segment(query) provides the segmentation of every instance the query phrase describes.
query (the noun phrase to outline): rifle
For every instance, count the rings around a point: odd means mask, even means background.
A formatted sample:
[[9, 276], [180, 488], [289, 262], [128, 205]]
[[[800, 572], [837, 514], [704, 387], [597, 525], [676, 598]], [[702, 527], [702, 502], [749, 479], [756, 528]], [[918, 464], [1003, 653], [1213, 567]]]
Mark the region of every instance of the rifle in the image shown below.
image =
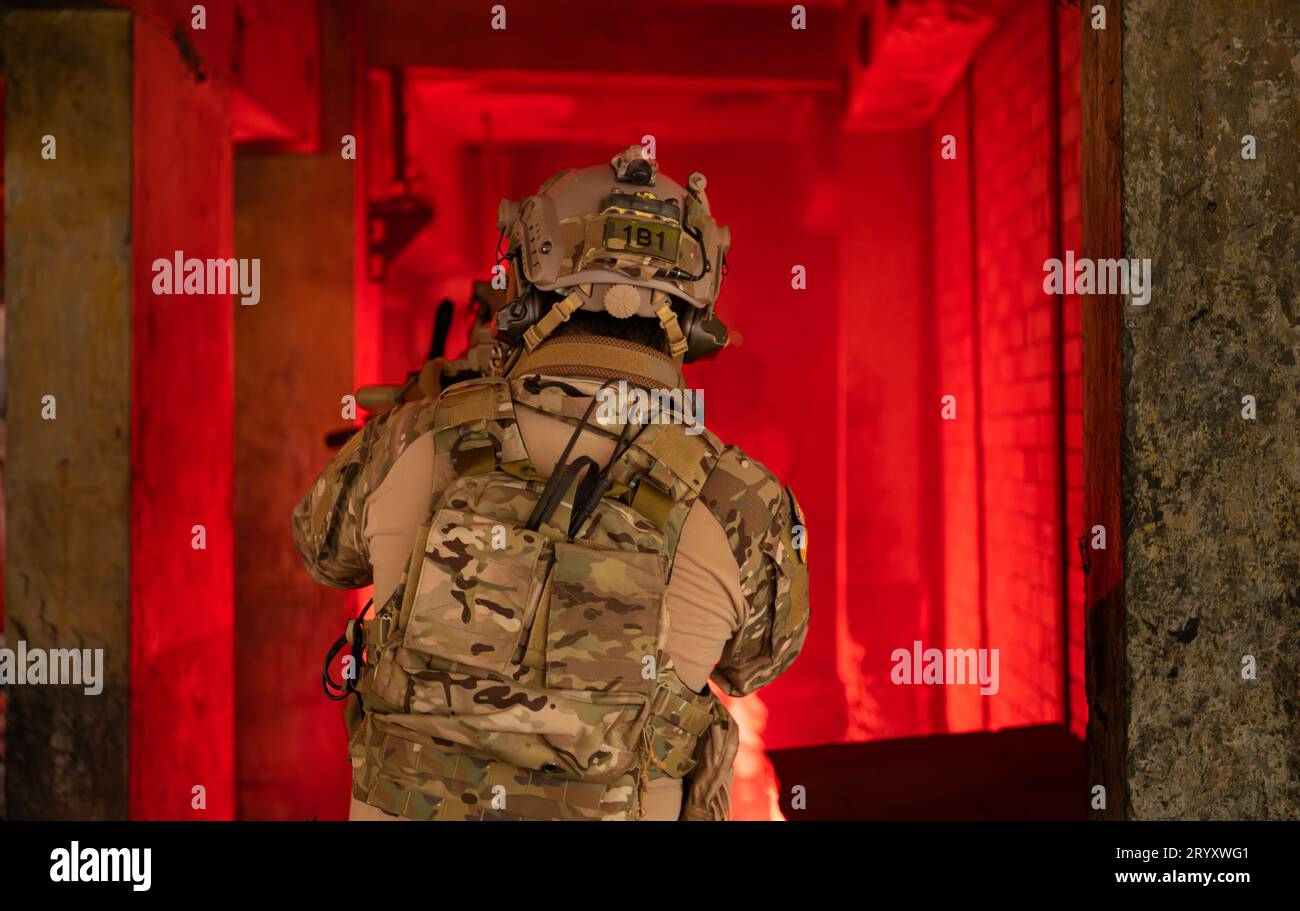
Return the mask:
[[[470, 304], [473, 317], [470, 329], [469, 347], [462, 357], [451, 360], [445, 358], [446, 343], [453, 319], [454, 305], [450, 299], [442, 299], [436, 311], [431, 341], [426, 358], [420, 369], [409, 372], [403, 382], [396, 384], [381, 384], [362, 386], [355, 393], [357, 404], [369, 412], [366, 421], [392, 408], [427, 397], [437, 398], [445, 387], [457, 382], [489, 374], [497, 346], [491, 332], [496, 311], [504, 304], [505, 293], [492, 288], [489, 282], [474, 281]], [[341, 447], [359, 428], [349, 427], [329, 432], [324, 439], [329, 448]]]

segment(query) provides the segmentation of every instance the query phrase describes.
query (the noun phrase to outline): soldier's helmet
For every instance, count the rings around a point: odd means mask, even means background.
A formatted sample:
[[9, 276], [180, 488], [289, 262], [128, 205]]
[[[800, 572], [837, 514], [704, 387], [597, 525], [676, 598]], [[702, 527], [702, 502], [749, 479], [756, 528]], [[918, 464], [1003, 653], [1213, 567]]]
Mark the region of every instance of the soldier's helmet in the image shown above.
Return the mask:
[[[637, 316], [655, 318], [665, 325], [674, 355], [689, 361], [714, 355], [727, 344], [728, 330], [714, 314], [731, 233], [713, 219], [705, 190], [707, 182], [703, 174], [692, 173], [684, 186], [658, 172], [658, 164], [641, 145], [633, 145], [606, 164], [560, 172], [524, 201], [501, 200], [497, 223], [507, 239], [511, 264], [506, 306], [498, 314], [498, 333], [518, 342], [561, 301], [570, 310], [604, 311], [621, 318]], [[677, 327], [667, 324], [669, 309]]]

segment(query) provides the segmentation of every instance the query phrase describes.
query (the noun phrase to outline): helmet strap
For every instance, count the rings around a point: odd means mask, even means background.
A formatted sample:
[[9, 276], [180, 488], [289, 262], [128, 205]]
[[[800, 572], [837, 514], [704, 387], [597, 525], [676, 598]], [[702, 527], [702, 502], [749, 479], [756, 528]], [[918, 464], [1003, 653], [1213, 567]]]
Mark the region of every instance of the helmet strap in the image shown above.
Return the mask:
[[581, 307], [581, 299], [576, 291], [557, 303], [533, 326], [524, 333], [523, 340], [526, 347], [529, 352], [534, 350], [564, 322], [568, 321], [573, 313]]
[[669, 347], [669, 353], [676, 363], [680, 365], [688, 348], [688, 344], [679, 324], [678, 320], [669, 303], [665, 302], [655, 311], [661, 325], [667, 336]]

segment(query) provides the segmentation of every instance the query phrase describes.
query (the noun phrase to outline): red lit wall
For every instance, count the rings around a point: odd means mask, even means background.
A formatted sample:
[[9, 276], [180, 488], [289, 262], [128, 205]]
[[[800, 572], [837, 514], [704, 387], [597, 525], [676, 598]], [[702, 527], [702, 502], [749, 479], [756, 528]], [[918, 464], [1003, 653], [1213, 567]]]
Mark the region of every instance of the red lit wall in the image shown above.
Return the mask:
[[[1064, 295], [1062, 354], [1066, 497], [1067, 600], [1070, 730], [1083, 739], [1089, 715], [1085, 685], [1084, 580], [1077, 539], [1084, 531], [1083, 504], [1081, 315], [1078, 295]], [[1060, 133], [1060, 209], [1063, 249], [1079, 252], [1082, 248], [1080, 167], [1081, 91], [1080, 31], [1078, 19], [1068, 9], [1057, 12]]]
[[[187, 258], [232, 257], [233, 151], [224, 139], [229, 122], [229, 95], [217, 82], [193, 83], [168, 36], [138, 17], [134, 29], [134, 107], [152, 116], [134, 118], [132, 396], [132, 494], [131, 817], [139, 819], [230, 818], [234, 811], [234, 652], [232, 476], [233, 467], [232, 302], [225, 296], [159, 296], [152, 293], [152, 262], [181, 249]], [[206, 810], [192, 808], [195, 786], [206, 789]], [[198, 524], [203, 526], [207, 546], [196, 550], [191, 544]]]
[[837, 677], [848, 701], [848, 724], [839, 739], [858, 740], [921, 735], [944, 729], [942, 688], [894, 685], [890, 679], [892, 652], [919, 642], [938, 645], [941, 616], [936, 565], [942, 553], [935, 507], [935, 445], [929, 438], [937, 412], [933, 390], [933, 321], [930, 317], [928, 139], [924, 131], [847, 136], [842, 143], [841, 179], [842, 311], [838, 332], [842, 355], [838, 380], [844, 400], [840, 467], [843, 523], [836, 533], [843, 583], [840, 603], [817, 602], [815, 619], [837, 629]]
[[[837, 642], [832, 610], [838, 588], [835, 527], [844, 505], [837, 496], [836, 350], [839, 339], [827, 329], [840, 319], [841, 298], [839, 249], [834, 235], [839, 223], [818, 210], [835, 178], [834, 157], [819, 158], [810, 153], [833, 136], [830, 132], [805, 134], [808, 143], [777, 142], [739, 156], [735, 141], [690, 144], [665, 154], [664, 169], [699, 170], [709, 177], [709, 198], [716, 214], [732, 228], [733, 252], [728, 254], [728, 274], [719, 303], [719, 315], [744, 336], [743, 345], [684, 369], [688, 384], [706, 391], [706, 422], [716, 434], [763, 462], [794, 490], [807, 516], [811, 598], [820, 606], [799, 661], [774, 683], [749, 699], [763, 703], [751, 716], [762, 721], [762, 731], [752, 735], [770, 749], [830, 742], [840, 737], [846, 723], [846, 698], [835, 672]], [[791, 269], [798, 264], [806, 269], [806, 289], [793, 289]]]
[[[936, 346], [933, 366], [939, 378], [940, 401], [930, 403], [939, 415], [943, 398], [951, 396], [956, 418], [939, 422], [945, 571], [944, 648], [986, 647], [987, 620], [984, 608], [984, 536], [982, 500], [981, 410], [977, 331], [981, 326], [974, 307], [974, 266], [971, 147], [968, 112], [969, 94], [967, 81], [960, 83], [937, 114], [930, 128], [930, 154], [940, 149], [946, 135], [956, 141], [957, 158], [932, 162], [931, 229]], [[985, 725], [985, 700], [971, 687], [946, 687], [948, 731], [957, 732], [980, 729]]]
[[1054, 350], [1051, 327], [1056, 299], [1042, 293], [1042, 262], [1053, 253], [1050, 158], [1051, 80], [1046, 16], [1040, 6], [1028, 6], [1003, 22], [981, 49], [972, 70], [975, 223], [980, 271], [976, 289], [980, 319], [986, 534], [988, 648], [1000, 648], [1002, 683], [999, 695], [988, 699], [988, 721], [995, 727], [1041, 723], [1061, 717], [1059, 605], [1061, 565], [1058, 506], [1060, 494], [1056, 445], [1057, 419], [1053, 396]]
[[[1078, 300], [1047, 295], [1042, 291], [1043, 260], [1059, 254], [1057, 230], [1064, 248], [1077, 249], [1079, 229], [1078, 180], [1078, 18], [1033, 4], [1009, 16], [981, 47], [966, 78], [958, 84], [930, 124], [931, 147], [937, 150], [944, 135], [957, 138], [957, 160], [931, 159], [934, 296], [940, 341], [937, 360], [943, 393], [956, 396], [958, 418], [943, 424], [942, 464], [945, 558], [945, 627], [950, 646], [999, 648], [1002, 683], [998, 695], [983, 698], [968, 688], [948, 687], [948, 729], [955, 731], [1063, 721], [1068, 703], [1071, 729], [1081, 737], [1087, 714], [1083, 688], [1082, 579], [1074, 540], [1079, 532], [1082, 488]], [[1052, 147], [1059, 142], [1059, 178]], [[1052, 94], [1059, 91], [1059, 113]]]
[[[851, 135], [842, 143], [841, 196], [843, 454], [841, 460], [840, 603], [836, 605], [837, 669], [849, 708], [844, 739], [855, 740], [1063, 722], [1080, 734], [1086, 717], [1082, 681], [1082, 582], [1072, 545], [1080, 519], [1078, 302], [1043, 293], [1043, 261], [1078, 240], [1078, 22], [1049, 4], [1025, 4], [1009, 13], [990, 34], [924, 130]], [[917, 641], [925, 647], [998, 649], [1000, 682], [996, 695], [981, 695], [975, 686], [910, 686], [891, 683], [892, 653]], [[957, 417], [941, 419], [945, 396], [951, 396]], [[956, 158], [944, 159], [945, 136], [955, 140]]]

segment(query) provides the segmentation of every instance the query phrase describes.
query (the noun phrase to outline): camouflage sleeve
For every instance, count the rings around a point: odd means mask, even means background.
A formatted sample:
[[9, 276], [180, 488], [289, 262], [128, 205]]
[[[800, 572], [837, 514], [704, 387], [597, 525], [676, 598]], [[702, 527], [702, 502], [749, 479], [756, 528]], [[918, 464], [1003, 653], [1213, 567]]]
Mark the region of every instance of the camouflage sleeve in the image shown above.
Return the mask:
[[366, 496], [380, 484], [407, 445], [432, 426], [433, 403], [426, 399], [401, 406], [372, 420], [350, 438], [331, 460], [294, 510], [292, 520], [294, 543], [310, 575], [319, 583], [336, 588], [356, 588], [372, 583], [372, 571], [364, 533]]
[[809, 606], [804, 519], [793, 494], [769, 470], [734, 447], [727, 447], [701, 491], [701, 499], [723, 526], [739, 567], [741, 587], [748, 609], [741, 627], [727, 645], [711, 677], [723, 692], [737, 697], [766, 686], [792, 664], [805, 641], [809, 618]]

